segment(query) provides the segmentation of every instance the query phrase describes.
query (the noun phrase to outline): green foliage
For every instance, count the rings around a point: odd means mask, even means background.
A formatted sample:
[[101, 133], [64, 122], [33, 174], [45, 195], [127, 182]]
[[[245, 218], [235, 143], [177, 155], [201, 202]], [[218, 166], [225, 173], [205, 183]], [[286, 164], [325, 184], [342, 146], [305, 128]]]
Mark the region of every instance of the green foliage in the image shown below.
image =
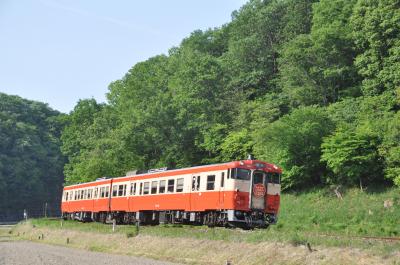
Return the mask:
[[23, 209], [40, 209], [45, 202], [52, 203], [58, 202], [63, 180], [62, 168], [65, 161], [60, 151], [60, 132], [63, 126], [63, 116], [58, 112], [51, 109], [45, 104], [37, 102], [25, 100], [16, 96], [9, 96], [0, 92], [0, 212], [6, 215], [13, 210], [22, 213]]
[[376, 95], [386, 90], [395, 90], [400, 84], [400, 29], [399, 25], [400, 21], [400, 2], [397, 0], [359, 0], [355, 8], [351, 21], [355, 41], [361, 52], [356, 59], [355, 64], [358, 69], [360, 74], [364, 77], [363, 82], [363, 92], [367, 95]]
[[323, 154], [320, 160], [327, 162], [328, 167], [332, 170], [335, 175], [334, 179], [328, 181], [335, 183], [356, 184], [359, 180], [379, 178], [380, 173], [382, 172], [381, 165], [376, 163], [381, 159], [378, 152], [377, 147], [379, 144], [379, 140], [376, 135], [365, 132], [355, 132], [350, 129], [340, 129], [333, 135], [325, 139], [322, 145], [322, 150]]
[[394, 182], [398, 186], [400, 186], [400, 113], [398, 112], [389, 122], [388, 130], [384, 137], [383, 143], [381, 147], [381, 153], [385, 158], [386, 165], [385, 169], [386, 177]]
[[279, 66], [280, 74], [279, 83], [284, 93], [288, 95], [292, 106], [296, 107], [300, 105], [310, 105], [314, 104], [325, 105], [336, 101], [343, 96], [353, 96], [359, 94], [357, 85], [358, 81], [358, 77], [356, 71], [353, 66], [353, 61], [356, 54], [352, 33], [352, 29], [348, 25], [350, 15], [355, 1], [331, 0], [323, 1], [313, 4], [313, 15], [312, 19], [313, 25], [310, 34], [303, 34], [284, 44], [279, 60]]
[[322, 138], [328, 135], [334, 127], [333, 123], [329, 118], [326, 112], [321, 108], [312, 106], [310, 107], [305, 107], [294, 110], [291, 114], [284, 116], [277, 121], [272, 123], [259, 132], [254, 132], [257, 138], [254, 149], [257, 156], [268, 161], [273, 161], [282, 167], [284, 171], [282, 181], [285, 187], [301, 187], [307, 186], [311, 183], [317, 184], [321, 183], [321, 179], [326, 172], [324, 164], [320, 162]]

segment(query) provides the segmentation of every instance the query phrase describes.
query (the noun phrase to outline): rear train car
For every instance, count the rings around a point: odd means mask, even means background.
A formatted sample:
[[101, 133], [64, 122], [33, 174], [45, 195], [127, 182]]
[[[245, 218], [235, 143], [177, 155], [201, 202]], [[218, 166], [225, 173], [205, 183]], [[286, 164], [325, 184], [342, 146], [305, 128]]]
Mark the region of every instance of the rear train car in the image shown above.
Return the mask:
[[115, 219], [118, 223], [132, 223], [136, 222], [152, 224], [165, 223], [181, 223], [204, 224], [211, 226], [235, 226], [248, 228], [255, 227], [264, 227], [276, 223], [280, 202], [280, 181], [281, 169], [272, 164], [257, 160], [243, 160], [225, 163], [172, 170], [159, 169], [143, 174], [130, 175], [123, 177], [107, 179], [102, 179], [92, 182], [68, 186], [64, 188], [62, 200], [62, 212], [64, 218], [88, 221], [110, 222]]

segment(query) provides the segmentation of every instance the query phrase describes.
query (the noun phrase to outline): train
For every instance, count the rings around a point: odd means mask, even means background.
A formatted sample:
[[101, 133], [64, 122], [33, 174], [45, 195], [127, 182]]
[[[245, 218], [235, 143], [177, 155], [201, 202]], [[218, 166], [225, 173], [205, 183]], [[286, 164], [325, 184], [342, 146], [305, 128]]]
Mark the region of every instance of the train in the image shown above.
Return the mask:
[[64, 187], [61, 202], [62, 218], [87, 222], [94, 221], [103, 223], [112, 222], [123, 224], [165, 224], [169, 223], [196, 224], [212, 226], [230, 226], [246, 228], [264, 228], [276, 223], [280, 206], [281, 180], [282, 170], [277, 165], [258, 160], [249, 159], [223, 163], [169, 170], [164, 168], [150, 170], [144, 173], [136, 172], [128, 172], [126, 176], [113, 178], [101, 178], [91, 182], [75, 184]]

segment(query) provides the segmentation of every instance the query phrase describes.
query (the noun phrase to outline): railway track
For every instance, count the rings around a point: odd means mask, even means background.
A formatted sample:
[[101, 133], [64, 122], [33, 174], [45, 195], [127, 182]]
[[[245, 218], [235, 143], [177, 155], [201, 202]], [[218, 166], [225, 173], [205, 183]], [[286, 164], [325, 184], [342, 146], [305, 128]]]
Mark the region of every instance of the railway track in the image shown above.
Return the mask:
[[331, 237], [341, 239], [355, 239], [362, 240], [381, 241], [391, 242], [395, 243], [399, 242], [400, 244], [400, 237], [388, 237], [370, 236], [360, 236], [342, 235], [324, 234], [310, 234], [310, 235], [322, 237]]

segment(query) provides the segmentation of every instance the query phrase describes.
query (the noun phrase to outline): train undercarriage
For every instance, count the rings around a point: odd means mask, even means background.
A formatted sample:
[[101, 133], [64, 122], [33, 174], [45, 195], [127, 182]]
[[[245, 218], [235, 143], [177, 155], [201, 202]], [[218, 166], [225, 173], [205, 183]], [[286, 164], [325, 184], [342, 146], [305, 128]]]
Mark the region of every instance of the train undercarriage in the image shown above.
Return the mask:
[[223, 227], [237, 227], [245, 229], [260, 228], [266, 228], [271, 224], [276, 223], [276, 215], [272, 214], [266, 214], [261, 211], [253, 211], [249, 212], [232, 210], [196, 212], [190, 212], [176, 210], [172, 211], [151, 211], [129, 212], [99, 212], [95, 213], [91, 212], [85, 212], [63, 213], [63, 219], [76, 220], [84, 222], [94, 222], [124, 224], [134, 224], [139, 223], [145, 225], [172, 224], [206, 225], [210, 227], [220, 226]]

